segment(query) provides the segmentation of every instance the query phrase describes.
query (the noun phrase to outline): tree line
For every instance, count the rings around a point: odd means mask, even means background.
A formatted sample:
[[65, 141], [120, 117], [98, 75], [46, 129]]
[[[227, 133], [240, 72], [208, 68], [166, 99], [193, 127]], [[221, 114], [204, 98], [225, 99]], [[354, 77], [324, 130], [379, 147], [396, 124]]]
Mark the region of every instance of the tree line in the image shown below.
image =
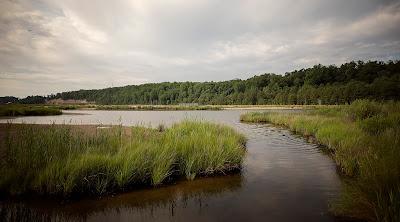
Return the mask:
[[219, 82], [169, 82], [134, 85], [93, 90], [82, 90], [58, 93], [45, 97], [31, 96], [17, 101], [21, 103], [41, 103], [47, 100], [60, 98], [65, 99], [85, 100], [94, 102], [98, 104], [161, 104], [165, 105], [172, 104], [188, 103], [228, 105], [233, 104], [246, 104], [250, 105], [263, 104], [341, 104], [350, 103], [357, 99], [386, 100], [400, 100], [400, 61], [383, 62], [373, 61], [366, 62], [360, 61], [356, 62], [352, 61], [339, 66], [331, 65], [327, 66], [321, 65], [316, 65], [311, 68], [297, 70], [289, 72], [284, 75], [270, 74], [257, 75], [246, 80], [237, 79]]

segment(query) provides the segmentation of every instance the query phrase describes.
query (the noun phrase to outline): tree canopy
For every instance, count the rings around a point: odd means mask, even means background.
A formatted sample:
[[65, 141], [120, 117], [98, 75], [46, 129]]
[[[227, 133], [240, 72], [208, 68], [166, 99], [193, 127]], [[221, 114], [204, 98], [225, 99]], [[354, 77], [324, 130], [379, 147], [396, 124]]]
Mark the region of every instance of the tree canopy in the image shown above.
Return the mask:
[[[100, 104], [173, 104], [188, 103], [211, 104], [247, 104], [251, 105], [262, 104], [340, 104], [349, 103], [357, 99], [364, 98], [375, 100], [400, 100], [400, 61], [380, 62], [374, 61], [364, 62], [360, 61], [356, 62], [352, 61], [339, 66], [329, 65], [331, 66], [317, 65], [310, 68], [292, 71], [284, 75], [270, 74], [257, 75], [246, 80], [237, 79], [219, 82], [169, 82], [134, 85], [93, 90], [83, 90], [59, 93], [49, 96], [44, 99], [70, 99], [91, 101]], [[28, 97], [22, 100], [26, 102], [33, 98], [39, 101], [37, 97]]]

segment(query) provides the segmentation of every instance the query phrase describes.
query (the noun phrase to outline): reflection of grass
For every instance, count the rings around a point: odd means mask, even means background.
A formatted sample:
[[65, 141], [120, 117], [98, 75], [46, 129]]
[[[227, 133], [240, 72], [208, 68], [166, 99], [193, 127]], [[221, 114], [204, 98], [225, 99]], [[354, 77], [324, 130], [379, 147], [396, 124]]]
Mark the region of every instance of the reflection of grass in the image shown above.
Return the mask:
[[[162, 209], [169, 209], [175, 205], [182, 205], [187, 206], [188, 202], [193, 201], [206, 201], [211, 198], [238, 190], [242, 184], [242, 179], [240, 174], [229, 175], [212, 177], [206, 177], [192, 181], [180, 181], [176, 184], [167, 186], [163, 186], [156, 189], [140, 189], [122, 194], [116, 195], [111, 198], [71, 200], [68, 204], [60, 204], [58, 200], [47, 199], [24, 201], [11, 201], [3, 202], [0, 206], [0, 221], [42, 221], [44, 217], [49, 220], [64, 221], [76, 221], [87, 220], [91, 216], [100, 213], [103, 215], [111, 215], [115, 212], [122, 214], [128, 214], [135, 211], [135, 216], [140, 215], [148, 220], [148, 216], [156, 218], [160, 216], [156, 209], [161, 209], [163, 214], [166, 212]], [[198, 207], [200, 211], [202, 206], [191, 205], [190, 208], [194, 210]]]
[[389, 102], [385, 103], [370, 102], [365, 100], [359, 100], [347, 106], [324, 108], [306, 113], [287, 114], [283, 113], [249, 113], [241, 116], [241, 120], [245, 122], [269, 122], [287, 127], [306, 136], [314, 136], [321, 143], [329, 147], [334, 153], [335, 160], [345, 174], [350, 177], [345, 187], [341, 200], [333, 206], [336, 213], [372, 220], [385, 221], [400, 221], [400, 119], [400, 103]]
[[32, 106], [28, 105], [0, 105], [0, 116], [33, 116], [54, 115], [58, 115], [62, 114], [61, 110], [56, 107], [39, 106], [33, 105]]
[[245, 138], [230, 128], [225, 126], [204, 122], [184, 121], [162, 131], [141, 127], [129, 127], [115, 126], [109, 129], [89, 130], [63, 125], [53, 125], [41, 127], [36, 125], [7, 125], [4, 142], [5, 157], [0, 172], [0, 190], [10, 194], [20, 194], [30, 192], [61, 195], [78, 194], [92, 194], [96, 195], [130, 188], [136, 185], [156, 185], [170, 181], [176, 176], [185, 176], [189, 179], [193, 179], [198, 175], [208, 175], [226, 172], [240, 168], [244, 152]]

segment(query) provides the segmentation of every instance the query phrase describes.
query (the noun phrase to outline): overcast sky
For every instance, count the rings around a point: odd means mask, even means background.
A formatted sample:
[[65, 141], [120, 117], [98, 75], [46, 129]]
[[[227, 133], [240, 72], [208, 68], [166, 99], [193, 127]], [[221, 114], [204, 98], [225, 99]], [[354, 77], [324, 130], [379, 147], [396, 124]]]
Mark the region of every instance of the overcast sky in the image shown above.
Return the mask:
[[42, 0], [0, 0], [0, 96], [11, 95], [20, 97], [34, 94], [45, 95], [56, 92], [167, 81], [215, 81], [239, 78], [244, 79], [256, 74], [271, 73], [283, 74], [288, 71], [318, 64], [338, 64], [353, 60], [398, 60], [400, 56], [400, 0], [266, 0], [252, 1], [238, 0], [214, 1], [202, 0], [197, 1], [179, 0], [168, 1], [108, 0]]

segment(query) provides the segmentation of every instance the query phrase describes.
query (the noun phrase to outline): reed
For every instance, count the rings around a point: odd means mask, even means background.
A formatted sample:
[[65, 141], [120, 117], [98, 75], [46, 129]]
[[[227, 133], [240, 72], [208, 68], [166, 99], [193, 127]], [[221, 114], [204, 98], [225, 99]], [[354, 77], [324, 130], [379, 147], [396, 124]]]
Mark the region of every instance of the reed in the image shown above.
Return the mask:
[[0, 190], [9, 195], [33, 193], [64, 196], [79, 195], [99, 195], [131, 189], [137, 186], [156, 186], [170, 182], [179, 177], [183, 176], [191, 180], [198, 176], [204, 176], [225, 173], [240, 169], [245, 152], [245, 137], [229, 127], [211, 123], [186, 120], [169, 128], [155, 129], [136, 126], [136, 127], [113, 126], [107, 129], [86, 126], [50, 125], [43, 126], [20, 124], [9, 124], [4, 127], [4, 138], [1, 149], [4, 153], [0, 170]]
[[219, 106], [205, 105], [187, 105], [189, 106], [183, 105], [97, 105], [96, 104], [95, 109], [100, 110], [119, 110], [140, 111], [167, 111], [188, 110], [219, 110], [223, 109]]
[[62, 112], [59, 108], [55, 107], [40, 106], [32, 105], [0, 105], [0, 116], [34, 116], [55, 115], [60, 115], [63, 113]]

